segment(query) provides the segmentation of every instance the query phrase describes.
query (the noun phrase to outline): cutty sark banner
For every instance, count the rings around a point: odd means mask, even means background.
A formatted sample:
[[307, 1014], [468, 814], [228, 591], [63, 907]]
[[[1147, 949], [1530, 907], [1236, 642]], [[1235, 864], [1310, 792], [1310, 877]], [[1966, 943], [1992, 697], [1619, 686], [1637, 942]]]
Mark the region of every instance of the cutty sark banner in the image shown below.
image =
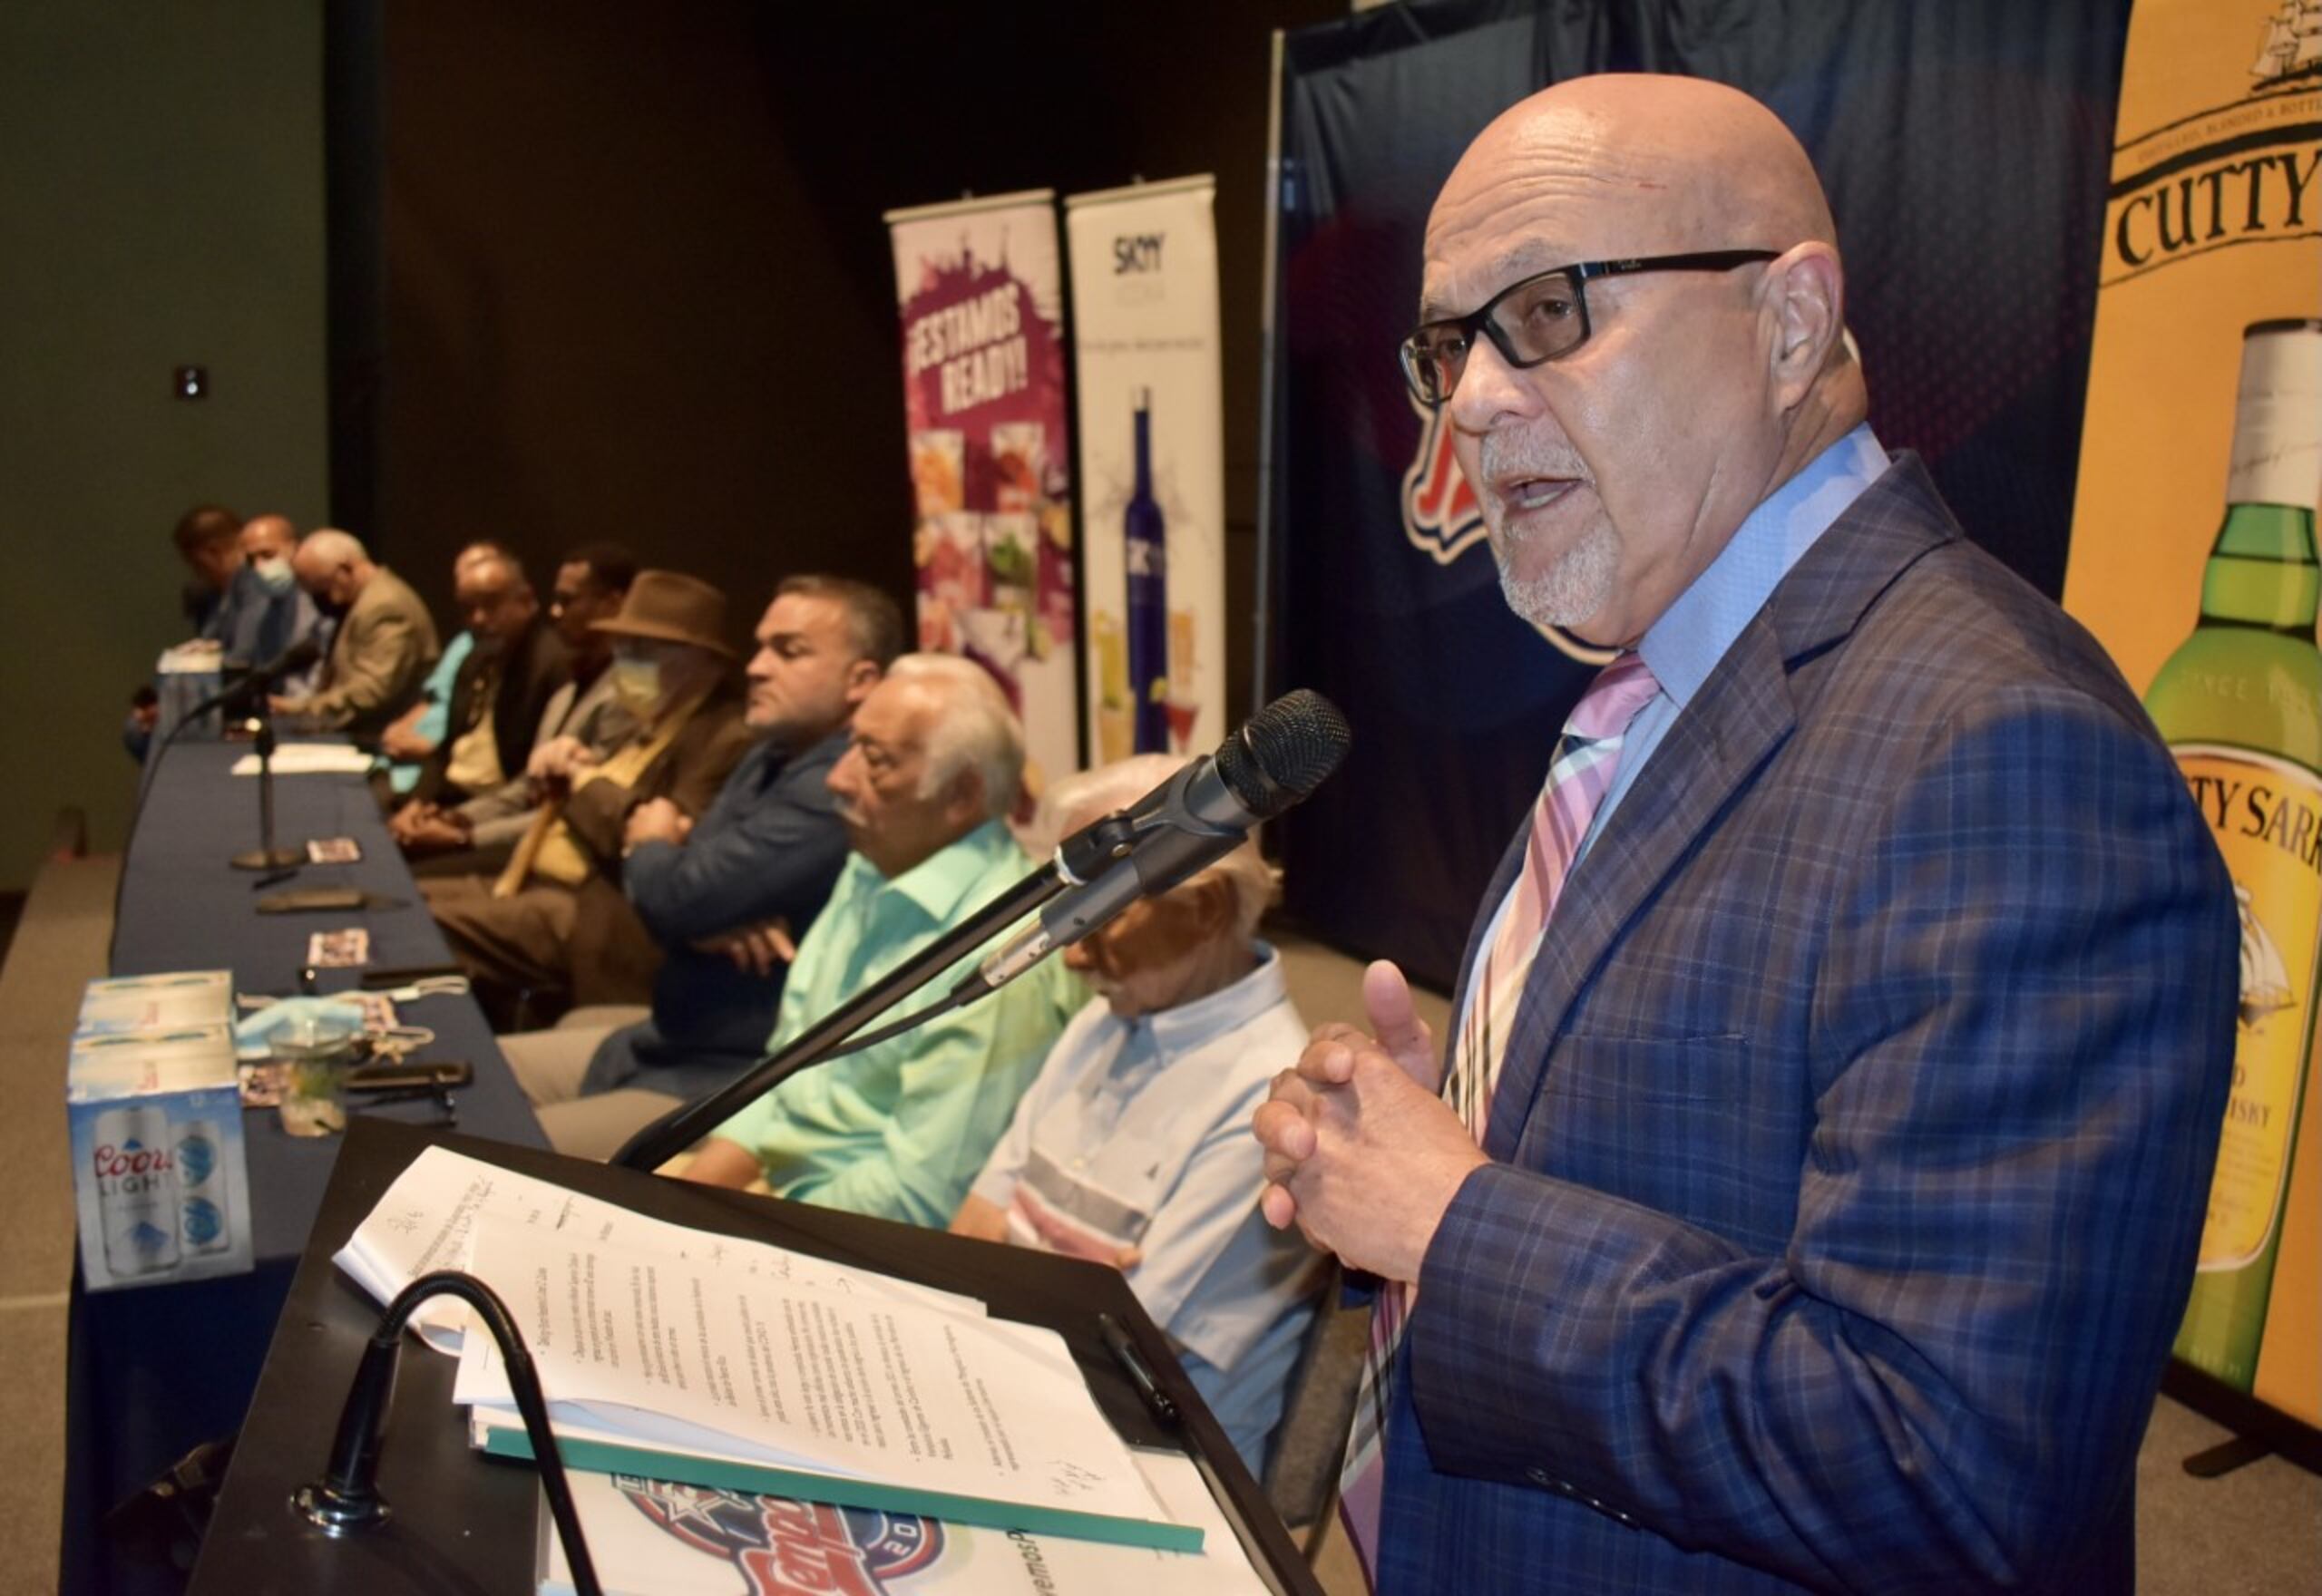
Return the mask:
[[2064, 601], [2108, 646], [2169, 741], [2234, 876], [2240, 910], [2241, 970], [2236, 1064], [2191, 1302], [2175, 1352], [2187, 1363], [2309, 1423], [2322, 1423], [2322, 1144], [2312, 1063], [2322, 962], [2322, 652], [2317, 652], [2315, 513], [2322, 477], [2322, 0], [2138, 0], [2132, 14], [2101, 248], [2097, 310]]

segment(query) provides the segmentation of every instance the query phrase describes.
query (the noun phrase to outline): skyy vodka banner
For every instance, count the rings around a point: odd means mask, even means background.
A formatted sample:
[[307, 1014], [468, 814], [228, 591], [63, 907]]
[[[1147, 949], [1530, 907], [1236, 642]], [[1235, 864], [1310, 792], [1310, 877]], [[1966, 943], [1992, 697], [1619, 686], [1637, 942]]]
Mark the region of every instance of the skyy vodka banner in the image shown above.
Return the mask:
[[1025, 723], [1027, 802], [1080, 764], [1076, 671], [1077, 650], [1061, 275], [1051, 191], [1040, 190], [887, 213], [896, 265], [911, 476], [914, 490], [913, 548], [919, 647], [967, 655], [990, 672]]
[[2322, 959], [2322, 652], [2317, 652], [2315, 514], [2322, 477], [2322, 0], [2138, 0], [2131, 18], [2102, 248], [2095, 327], [2065, 602], [2109, 647], [2169, 742], [2233, 875], [2239, 901], [2241, 962], [2236, 1059], [2190, 1305], [2174, 1351], [2181, 1359], [2308, 1422], [2322, 1422], [2322, 1145], [2313, 1060]]
[[1213, 212], [1214, 178], [1204, 176], [1068, 198], [1067, 228], [1074, 295], [1088, 637], [1087, 698], [1091, 760], [1106, 763], [1136, 753], [1189, 753], [1215, 744], [1224, 732], [1224, 479], [1218, 280]]

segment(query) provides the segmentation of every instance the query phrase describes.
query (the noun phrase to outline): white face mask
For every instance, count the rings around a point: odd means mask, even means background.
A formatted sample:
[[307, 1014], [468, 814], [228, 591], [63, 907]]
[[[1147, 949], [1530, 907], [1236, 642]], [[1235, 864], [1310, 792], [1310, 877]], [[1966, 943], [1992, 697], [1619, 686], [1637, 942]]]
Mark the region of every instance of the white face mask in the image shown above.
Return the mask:
[[616, 657], [610, 667], [610, 680], [613, 694], [631, 713], [640, 716], [649, 715], [661, 696], [660, 667], [657, 659]]
[[256, 560], [253, 563], [254, 571], [268, 591], [278, 594], [288, 592], [296, 582], [291, 563], [288, 558], [277, 557]]

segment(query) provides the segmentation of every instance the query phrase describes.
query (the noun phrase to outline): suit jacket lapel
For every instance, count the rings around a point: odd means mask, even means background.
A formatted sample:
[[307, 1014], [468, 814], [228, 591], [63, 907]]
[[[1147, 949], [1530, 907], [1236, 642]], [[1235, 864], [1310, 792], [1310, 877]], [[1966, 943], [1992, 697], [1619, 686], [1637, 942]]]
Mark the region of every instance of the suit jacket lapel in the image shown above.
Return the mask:
[[[1565, 885], [1527, 978], [1490, 1114], [1485, 1151], [1497, 1161], [1512, 1159], [1539, 1091], [1554, 1041], [1564, 1030], [1575, 1001], [1606, 958], [1615, 939], [1674, 869], [1702, 844], [1730, 802], [1788, 737], [1797, 720], [1791, 670], [1849, 632], [1874, 599], [1920, 556], [1958, 534], [1916, 457], [1906, 453], [1832, 525], [1779, 585], [1675, 721]], [[1479, 917], [1478, 934], [1513, 868], [1507, 860]]]

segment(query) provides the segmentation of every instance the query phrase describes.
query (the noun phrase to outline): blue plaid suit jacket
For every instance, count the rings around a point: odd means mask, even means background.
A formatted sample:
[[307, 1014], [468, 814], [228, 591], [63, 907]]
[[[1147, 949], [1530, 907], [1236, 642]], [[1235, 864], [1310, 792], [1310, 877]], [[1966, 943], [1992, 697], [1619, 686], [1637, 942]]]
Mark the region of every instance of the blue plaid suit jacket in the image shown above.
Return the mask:
[[[1429, 1251], [1390, 1425], [1381, 1583], [1383, 1591], [2115, 1591], [2132, 1585], [2132, 1462], [2187, 1291], [2231, 1064], [2239, 939], [2229, 879], [2166, 750], [2102, 652], [2075, 624], [1963, 539], [1917, 461], [1906, 455], [1800, 561], [1676, 722], [1566, 885], [1518, 1012], [1479, 1170], [1463, 1186]], [[1485, 911], [1516, 869], [1511, 849]]]

